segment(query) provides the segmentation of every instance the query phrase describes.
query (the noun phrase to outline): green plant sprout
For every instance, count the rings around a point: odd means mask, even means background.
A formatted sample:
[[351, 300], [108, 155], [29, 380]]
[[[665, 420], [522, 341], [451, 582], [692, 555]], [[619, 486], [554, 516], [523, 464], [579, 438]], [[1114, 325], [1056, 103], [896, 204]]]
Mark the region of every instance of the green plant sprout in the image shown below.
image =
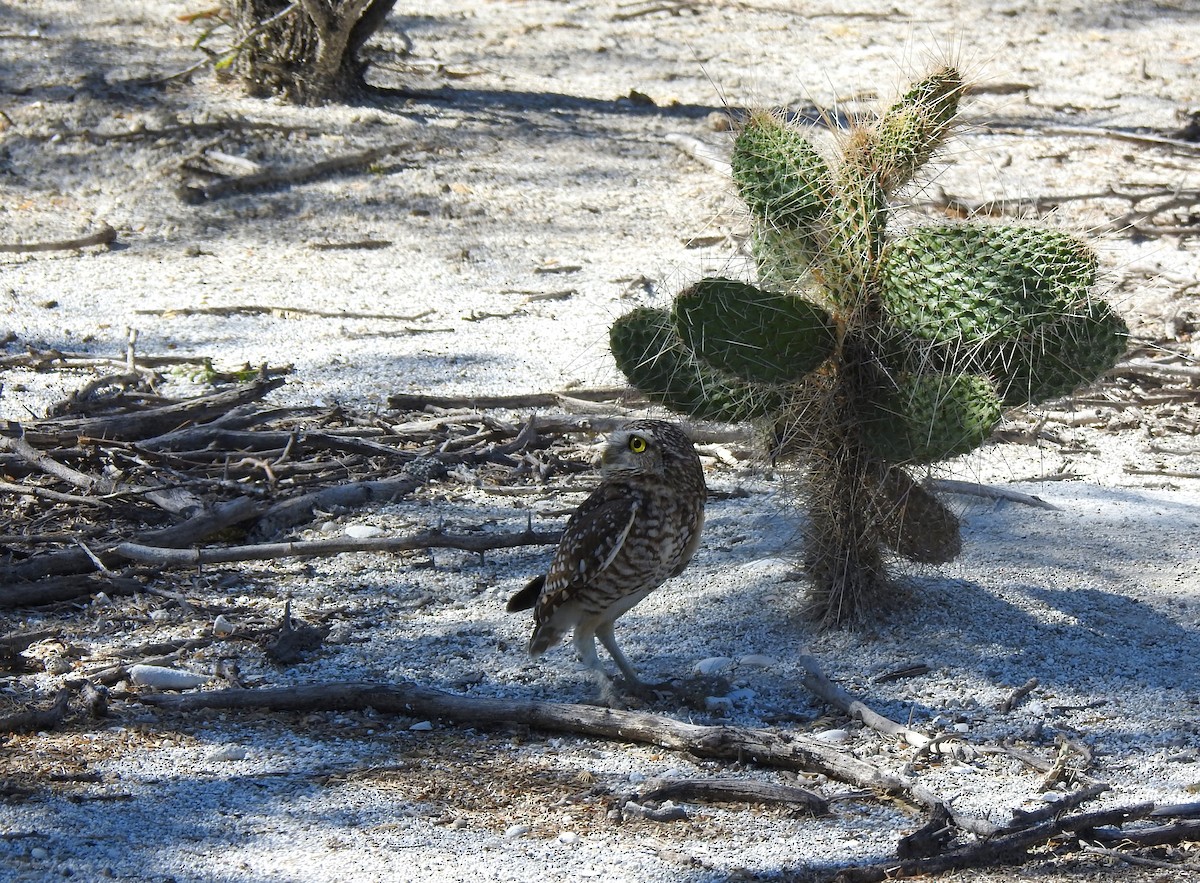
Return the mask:
[[621, 372], [651, 399], [690, 417], [731, 422], [755, 420], [770, 428], [775, 454], [794, 458], [804, 466], [809, 525], [803, 557], [814, 584], [814, 613], [829, 624], [856, 619], [883, 605], [896, 592], [887, 570], [888, 553], [922, 564], [945, 564], [962, 551], [959, 518], [911, 475], [911, 470], [974, 450], [990, 437], [1005, 408], [1056, 399], [1101, 376], [1124, 352], [1128, 335], [1125, 323], [1093, 293], [1097, 269], [1096, 253], [1078, 237], [1039, 227], [968, 222], [888, 230], [890, 200], [916, 176], [949, 135], [965, 85], [957, 69], [945, 66], [912, 87], [872, 126], [853, 129], [835, 160], [827, 159], [798, 129], [770, 112], [751, 113], [736, 138], [732, 159], [733, 180], [750, 213], [758, 285], [727, 278], [705, 278], [679, 293], [670, 309], [638, 308], [615, 321], [610, 332], [611, 348]]

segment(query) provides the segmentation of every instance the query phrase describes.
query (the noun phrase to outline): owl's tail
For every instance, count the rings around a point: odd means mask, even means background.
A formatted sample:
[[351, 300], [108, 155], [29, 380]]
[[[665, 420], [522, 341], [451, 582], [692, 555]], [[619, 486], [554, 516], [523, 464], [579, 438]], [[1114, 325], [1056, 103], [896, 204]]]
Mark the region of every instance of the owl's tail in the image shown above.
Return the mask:
[[545, 575], [532, 579], [525, 587], [510, 598], [506, 606], [507, 612], [517, 612], [532, 609], [536, 603], [544, 585]]
[[[535, 615], [535, 627], [528, 645], [528, 653], [535, 659], [539, 657], [552, 645], [561, 640], [565, 632], [548, 621], [536, 621], [541, 618]], [[545, 582], [545, 575], [532, 579], [525, 587], [510, 598], [506, 606], [507, 612], [518, 612], [534, 608], [542, 592]]]

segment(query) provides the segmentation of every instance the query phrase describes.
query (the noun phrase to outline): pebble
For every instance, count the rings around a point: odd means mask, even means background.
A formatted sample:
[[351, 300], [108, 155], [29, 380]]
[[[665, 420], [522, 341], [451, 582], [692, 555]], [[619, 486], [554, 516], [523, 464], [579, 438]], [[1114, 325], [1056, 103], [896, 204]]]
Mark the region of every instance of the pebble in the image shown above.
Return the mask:
[[369, 538], [383, 536], [385, 532], [380, 528], [368, 525], [356, 524], [346, 525], [344, 529], [345, 535], [352, 538]]
[[243, 760], [249, 755], [246, 749], [238, 746], [229, 745], [216, 749], [208, 755], [207, 759], [211, 761], [222, 762], [229, 762]]
[[45, 861], [49, 856], [49, 852], [44, 848], [39, 846], [37, 847], [33, 847], [30, 851], [30, 859], [37, 861]]
[[773, 657], [761, 654], [749, 654], [739, 658], [738, 663], [740, 666], [763, 669], [770, 669], [778, 666], [779, 662]]
[[421, 732], [433, 730], [433, 724], [429, 721], [424, 721], [413, 724], [409, 728], [410, 731], [419, 731]]
[[503, 837], [507, 840], [511, 840], [519, 838], [528, 833], [531, 829], [530, 825], [522, 824], [514, 824], [505, 830]]
[[711, 657], [701, 660], [695, 664], [694, 669], [698, 674], [706, 676], [718, 674], [731, 668], [734, 664], [734, 660], [728, 657], [717, 656], [719, 657]]
[[135, 664], [128, 669], [130, 680], [136, 685], [168, 690], [182, 690], [196, 687], [206, 684], [211, 679], [206, 675], [202, 675], [187, 671], [161, 666]]
[[847, 730], [841, 729], [829, 729], [814, 734], [815, 739], [833, 744], [848, 744], [851, 740], [851, 735]]
[[640, 817], [651, 821], [666, 822], [680, 820], [686, 820], [688, 816], [685, 808], [669, 800], [664, 802], [657, 808], [648, 807], [629, 800], [624, 806], [624, 810], [635, 817]]
[[577, 833], [570, 831], [564, 831], [559, 834], [557, 839], [561, 843], [568, 845], [578, 843], [580, 839]]

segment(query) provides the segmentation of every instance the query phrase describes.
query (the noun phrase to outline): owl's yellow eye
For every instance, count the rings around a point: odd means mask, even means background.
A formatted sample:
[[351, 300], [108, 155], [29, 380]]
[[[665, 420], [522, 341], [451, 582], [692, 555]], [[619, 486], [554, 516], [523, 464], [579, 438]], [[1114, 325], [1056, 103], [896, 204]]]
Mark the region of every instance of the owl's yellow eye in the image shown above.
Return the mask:
[[629, 450], [636, 454], [639, 454], [645, 452], [647, 448], [647, 443], [645, 439], [639, 436], [632, 436], [628, 443]]

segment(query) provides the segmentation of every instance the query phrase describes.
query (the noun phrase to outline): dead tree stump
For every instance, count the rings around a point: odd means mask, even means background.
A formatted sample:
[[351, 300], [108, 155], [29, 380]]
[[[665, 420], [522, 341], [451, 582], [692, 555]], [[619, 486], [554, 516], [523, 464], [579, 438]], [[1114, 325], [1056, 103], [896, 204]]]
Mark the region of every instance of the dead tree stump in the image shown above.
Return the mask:
[[249, 94], [262, 97], [277, 95], [297, 104], [317, 104], [350, 97], [363, 88], [365, 64], [358, 56], [367, 39], [381, 26], [397, 0], [229, 0], [225, 1], [237, 32], [237, 44], [241, 47], [234, 62], [235, 72], [243, 81]]

